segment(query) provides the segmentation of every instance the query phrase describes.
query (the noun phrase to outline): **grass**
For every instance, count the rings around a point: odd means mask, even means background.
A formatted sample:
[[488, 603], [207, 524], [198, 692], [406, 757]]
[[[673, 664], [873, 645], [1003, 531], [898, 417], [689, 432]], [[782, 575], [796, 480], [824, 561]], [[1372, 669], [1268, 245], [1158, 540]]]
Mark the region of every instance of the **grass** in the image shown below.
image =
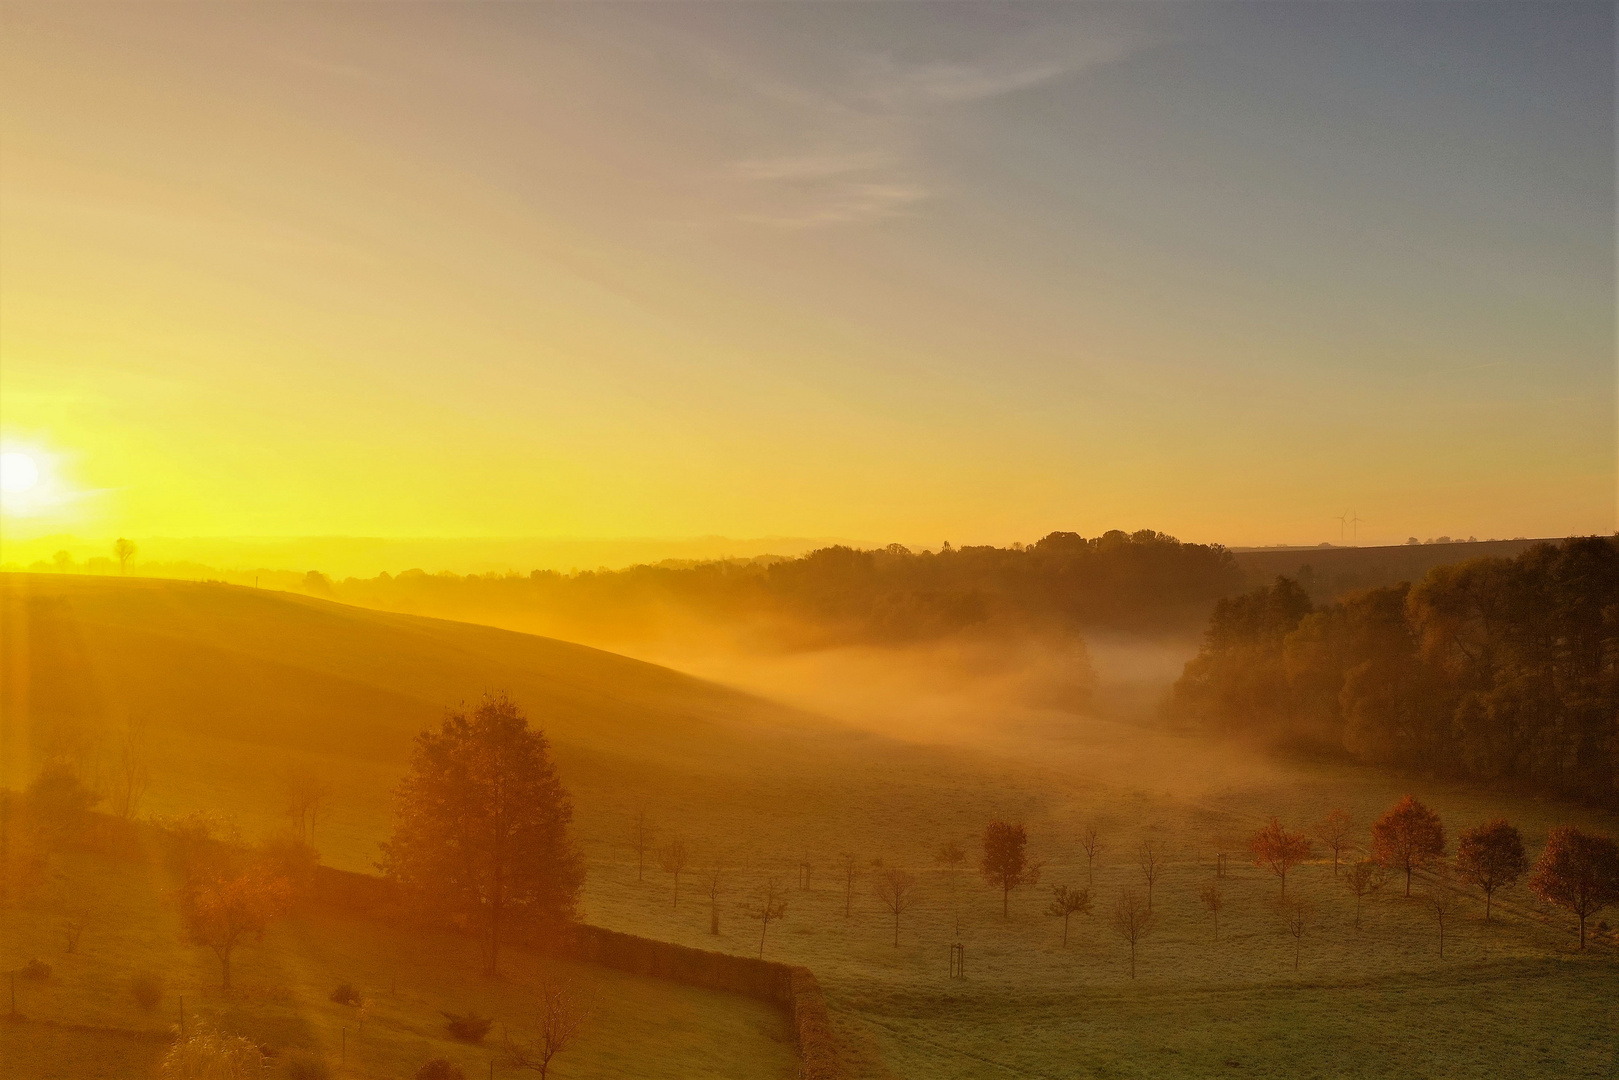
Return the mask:
[[[9, 970], [37, 955], [54, 968], [50, 980], [17, 980], [17, 1008], [28, 1021], [0, 1024], [0, 1054], [9, 1077], [149, 1077], [184, 1009], [188, 1026], [204, 1023], [252, 1038], [281, 1052], [271, 1076], [280, 1076], [290, 1053], [301, 1051], [321, 1057], [340, 1078], [409, 1077], [431, 1057], [449, 1057], [471, 1077], [520, 1075], [501, 1066], [499, 1051], [502, 1030], [524, 1033], [540, 978], [563, 979], [595, 995], [596, 1013], [579, 1044], [560, 1055], [553, 1075], [564, 1077], [746, 1078], [795, 1075], [796, 1058], [783, 1015], [759, 1001], [511, 951], [500, 979], [481, 977], [473, 945], [460, 937], [410, 932], [353, 919], [304, 913], [274, 925], [262, 942], [245, 944], [235, 953], [232, 991], [219, 990], [219, 967], [210, 951], [182, 943], [173, 908], [162, 897], [168, 884], [153, 866], [78, 853], [56, 859], [58, 880], [31, 904], [8, 911], [0, 965]], [[95, 913], [74, 954], [66, 954], [56, 919], [64, 893], [80, 898]], [[476, 1012], [497, 1021], [484, 1045], [472, 1047], [447, 1038], [442, 1011]], [[166, 991], [157, 1010], [146, 1012], [135, 1003], [130, 980], [140, 970], [160, 973]], [[367, 1001], [364, 1011], [328, 1000], [342, 982], [353, 982]]]
[[[1615, 1068], [1619, 975], [1612, 934], [1579, 955], [1572, 919], [1534, 903], [1521, 885], [1505, 895], [1488, 925], [1477, 902], [1450, 917], [1443, 961], [1432, 910], [1388, 886], [1353, 927], [1351, 898], [1322, 859], [1294, 870], [1287, 889], [1316, 905], [1295, 973], [1293, 943], [1269, 903], [1277, 882], [1242, 858], [1244, 839], [1273, 813], [1296, 830], [1341, 805], [1354, 815], [1361, 844], [1376, 816], [1409, 790], [1440, 812], [1450, 833], [1503, 815], [1521, 827], [1533, 858], [1551, 825], [1568, 822], [1619, 833], [1614, 818], [1580, 808], [1334, 762], [1301, 762], [1111, 719], [1023, 709], [986, 709], [972, 746], [876, 737], [586, 649], [573, 654], [534, 639], [233, 589], [166, 583], [124, 596], [110, 583], [73, 595], [80, 652], [107, 709], [183, 699], [206, 715], [207, 699], [185, 698], [194, 650], [205, 647], [256, 692], [232, 695], [230, 723], [207, 725], [190, 712], [154, 723], [154, 783], [147, 809], [168, 814], [206, 805], [231, 810], [250, 837], [280, 825], [275, 771], [288, 760], [319, 764], [343, 784], [317, 839], [328, 863], [369, 870], [389, 826], [389, 793], [404, 769], [409, 737], [440, 705], [508, 686], [552, 736], [589, 861], [584, 915], [600, 925], [705, 948], [755, 954], [759, 929], [737, 906], [769, 874], [792, 885], [799, 862], [812, 864], [811, 889], [790, 889], [787, 917], [770, 927], [765, 956], [809, 965], [821, 980], [854, 1074], [874, 1077], [1154, 1076], [1609, 1077]], [[931, 862], [938, 845], [953, 840], [971, 851], [991, 818], [1023, 821], [1046, 872], [1040, 888], [1013, 895], [1011, 918], [1001, 919], [999, 897], [966, 872], [953, 882]], [[865, 876], [846, 920], [834, 863], [842, 851], [912, 869], [921, 880], [897, 948]], [[1148, 838], [1168, 857], [1154, 897], [1161, 924], [1142, 944], [1136, 980], [1105, 916], [1121, 887], [1144, 889], [1134, 852]], [[645, 803], [665, 839], [679, 832], [694, 854], [675, 910], [670, 881], [651, 856], [641, 882], [626, 843], [632, 812]], [[1060, 948], [1060, 919], [1044, 917], [1048, 883], [1087, 884], [1079, 834], [1094, 821], [1107, 845], [1095, 870], [1095, 914], [1075, 917], [1068, 949]], [[1219, 943], [1197, 898], [1221, 847], [1232, 853]], [[701, 870], [724, 862], [720, 936], [710, 936]], [[349, 695], [308, 714], [328, 678], [341, 678]], [[948, 979], [948, 945], [966, 944], [967, 979]], [[412, 670], [400, 678], [386, 656], [397, 647]], [[361, 977], [329, 963], [323, 981]]]

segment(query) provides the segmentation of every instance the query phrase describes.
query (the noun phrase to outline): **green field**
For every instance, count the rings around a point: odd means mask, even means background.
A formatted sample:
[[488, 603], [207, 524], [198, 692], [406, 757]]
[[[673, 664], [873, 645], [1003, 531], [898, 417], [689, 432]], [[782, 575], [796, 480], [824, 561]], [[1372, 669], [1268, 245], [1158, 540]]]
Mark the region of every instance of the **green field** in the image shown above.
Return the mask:
[[[736, 906], [767, 874], [791, 882], [804, 861], [812, 875], [766, 943], [767, 957], [808, 964], [821, 977], [853, 1073], [874, 1076], [1612, 1076], [1619, 1037], [1619, 962], [1611, 932], [1576, 954], [1572, 920], [1538, 906], [1520, 885], [1486, 925], [1475, 903], [1452, 915], [1441, 961], [1432, 910], [1389, 889], [1367, 904], [1361, 930], [1352, 927], [1352, 899], [1322, 860], [1294, 870], [1288, 888], [1316, 904], [1294, 972], [1294, 943], [1267, 902], [1277, 883], [1241, 859], [1242, 839], [1273, 813], [1297, 829], [1341, 805], [1355, 815], [1362, 843], [1372, 818], [1409, 790], [1441, 812], [1450, 833], [1499, 815], [1518, 823], [1534, 856], [1550, 826], [1565, 821], [1616, 833], [1614, 819], [1567, 805], [1485, 793], [1415, 774], [1402, 777], [1337, 763], [1297, 762], [1106, 717], [987, 707], [974, 745], [883, 737], [605, 653], [478, 627], [386, 615], [226, 586], [8, 577], [8, 671], [26, 663], [33, 697], [8, 689], [11, 716], [27, 711], [35, 740], [66, 724], [114, 727], [120, 715], [144, 714], [153, 733], [152, 813], [215, 805], [232, 811], [250, 837], [279, 825], [277, 775], [290, 761], [316, 762], [342, 784], [316, 840], [330, 864], [368, 870], [388, 826], [389, 792], [403, 770], [410, 735], [448, 704], [506, 688], [552, 736], [590, 862], [584, 913], [594, 923], [691, 945], [754, 953], [759, 930]], [[971, 873], [952, 882], [931, 857], [946, 840], [971, 848], [990, 818], [1025, 822], [1032, 853], [1048, 862], [1040, 888], [1013, 896], [1011, 917]], [[1169, 858], [1154, 895], [1161, 925], [1142, 944], [1137, 979], [1105, 916], [1121, 887], [1144, 888], [1134, 852], [1150, 837]], [[840, 851], [913, 869], [922, 881], [895, 949], [891, 925], [862, 879], [848, 920], [834, 868]], [[641, 882], [625, 842], [631, 813], [644, 803], [665, 837], [680, 832], [696, 855], [674, 909], [670, 879], [651, 861]], [[1103, 830], [1092, 917], [1076, 916], [1068, 949], [1046, 907], [1046, 883], [1086, 884], [1079, 834], [1092, 821]], [[1197, 899], [1221, 847], [1233, 853], [1219, 943]], [[15, 655], [30, 596], [62, 597], [28, 658]], [[712, 938], [696, 870], [722, 861], [721, 936]], [[967, 951], [967, 979], [947, 979], [948, 944], [959, 937]]]

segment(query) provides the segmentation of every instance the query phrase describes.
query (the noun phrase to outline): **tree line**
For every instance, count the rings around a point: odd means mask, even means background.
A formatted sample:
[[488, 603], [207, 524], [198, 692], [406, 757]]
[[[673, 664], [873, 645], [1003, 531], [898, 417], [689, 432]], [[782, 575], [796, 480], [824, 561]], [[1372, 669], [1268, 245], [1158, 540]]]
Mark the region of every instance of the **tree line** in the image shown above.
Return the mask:
[[897, 543], [871, 551], [836, 545], [798, 557], [650, 565], [567, 574], [537, 570], [530, 574], [455, 575], [414, 572], [332, 582], [317, 574], [312, 590], [353, 603], [436, 612], [539, 611], [556, 620], [580, 627], [642, 628], [658, 625], [672, 612], [700, 620], [753, 623], [790, 644], [846, 643], [898, 644], [938, 640], [979, 628], [1002, 633], [1068, 633], [1090, 628], [1147, 631], [1191, 629], [1201, 622], [1215, 600], [1240, 588], [1244, 577], [1229, 551], [1218, 545], [1189, 544], [1153, 530], [1114, 531], [1090, 539], [1071, 532], [1054, 532], [1030, 545], [951, 547], [916, 552]]
[[1433, 569], [1418, 583], [1370, 589], [1320, 607], [1291, 579], [1216, 603], [1200, 649], [1175, 686], [1169, 708], [1174, 714], [1231, 733], [1246, 733], [1297, 745], [1340, 748], [1363, 762], [1437, 770], [1445, 774], [1619, 806], [1619, 549], [1611, 538], [1591, 537], [1538, 545], [1511, 559], [1485, 558]]

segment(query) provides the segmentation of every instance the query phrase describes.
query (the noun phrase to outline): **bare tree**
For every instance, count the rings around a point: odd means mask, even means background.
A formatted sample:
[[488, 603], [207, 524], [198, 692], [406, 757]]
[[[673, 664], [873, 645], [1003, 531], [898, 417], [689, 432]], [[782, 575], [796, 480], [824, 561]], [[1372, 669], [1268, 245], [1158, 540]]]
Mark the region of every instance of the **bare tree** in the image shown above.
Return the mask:
[[659, 853], [660, 868], [666, 873], [673, 875], [674, 883], [674, 907], [678, 909], [678, 891], [680, 874], [686, 869], [689, 861], [689, 853], [682, 837], [676, 835]]
[[652, 847], [657, 829], [649, 820], [647, 804], [643, 803], [634, 815], [629, 835], [630, 845], [637, 855], [637, 882], [643, 881], [645, 856]]
[[1062, 946], [1066, 947], [1070, 916], [1075, 913], [1090, 914], [1092, 907], [1091, 897], [1088, 889], [1071, 888], [1066, 885], [1056, 885], [1052, 889], [1054, 899], [1047, 909], [1047, 915], [1062, 917], [1063, 921]]
[[1223, 893], [1217, 882], [1211, 882], [1200, 891], [1200, 900], [1213, 917], [1215, 941], [1218, 941], [1218, 916], [1225, 903]]
[[856, 882], [864, 874], [856, 855], [849, 852], [842, 852], [840, 856], [841, 869], [845, 879], [845, 918], [849, 918], [852, 913], [852, 898]]
[[91, 912], [87, 906], [80, 906], [68, 910], [63, 916], [60, 925], [65, 941], [65, 951], [70, 954], [75, 953], [80, 937], [91, 921]]
[[1444, 939], [1446, 918], [1457, 908], [1460, 899], [1453, 888], [1452, 877], [1449, 867], [1441, 864], [1438, 868], [1427, 890], [1427, 900], [1437, 919], [1438, 931], [1439, 959], [1444, 960]]
[[1151, 930], [1155, 923], [1155, 916], [1143, 899], [1133, 890], [1123, 890], [1113, 906], [1112, 925], [1116, 933], [1129, 944], [1131, 979], [1135, 978], [1137, 945]]
[[1162, 868], [1162, 858], [1154, 843], [1150, 838], [1142, 843], [1138, 853], [1138, 861], [1147, 884], [1147, 903], [1149, 911], [1152, 910], [1154, 883]]
[[960, 874], [967, 861], [967, 852], [956, 842], [947, 842], [941, 846], [935, 856], [935, 861], [945, 872], [950, 894], [952, 911], [956, 934], [960, 933], [960, 920], [958, 890]]
[[506, 1063], [512, 1067], [534, 1071], [544, 1080], [555, 1056], [573, 1045], [590, 1020], [594, 1010], [593, 996], [581, 995], [570, 983], [547, 978], [541, 985], [538, 995], [539, 1012], [533, 1036], [526, 1040], [515, 1040], [508, 1034], [505, 1039]]
[[752, 900], [743, 906], [744, 913], [749, 917], [761, 922], [761, 940], [759, 956], [762, 960], [769, 923], [782, 917], [787, 909], [787, 898], [783, 890], [780, 876], [770, 875], [763, 886], [757, 890]]
[[330, 784], [312, 767], [288, 765], [283, 778], [282, 785], [285, 813], [292, 821], [299, 840], [313, 846], [318, 818], [332, 793]]
[[720, 931], [718, 908], [718, 897], [722, 886], [725, 869], [722, 864], [716, 863], [710, 870], [708, 874], [708, 895], [710, 899], [711, 909], [710, 935], [718, 935]]
[[137, 549], [135, 542], [120, 536], [114, 543], [113, 552], [119, 563], [121, 576], [126, 573], [128, 564], [136, 553]]
[[1337, 877], [1342, 853], [1348, 848], [1353, 829], [1353, 819], [1347, 810], [1336, 808], [1329, 812], [1316, 828], [1317, 837], [1332, 852], [1333, 872]]
[[1302, 939], [1313, 919], [1313, 907], [1310, 902], [1302, 898], [1280, 901], [1279, 905], [1286, 930], [1295, 940], [1295, 971], [1299, 970], [1302, 947]]
[[1356, 898], [1354, 926], [1358, 929], [1361, 925], [1361, 906], [1363, 898], [1376, 893], [1387, 880], [1387, 870], [1382, 864], [1373, 859], [1359, 860], [1351, 866], [1344, 877], [1346, 887]]
[[1085, 827], [1081, 840], [1081, 845], [1087, 856], [1087, 880], [1088, 886], [1094, 886], [1094, 861], [1103, 846], [1099, 836], [1099, 829], [1093, 822]]
[[148, 727], [144, 719], [131, 717], [119, 745], [118, 768], [115, 791], [112, 799], [114, 812], [123, 820], [131, 820], [136, 816], [140, 802], [149, 787], [150, 780]]
[[879, 872], [874, 883], [874, 892], [881, 903], [894, 916], [894, 947], [899, 945], [900, 916], [914, 903], [914, 887], [916, 883], [914, 876], [899, 868], [886, 868]]

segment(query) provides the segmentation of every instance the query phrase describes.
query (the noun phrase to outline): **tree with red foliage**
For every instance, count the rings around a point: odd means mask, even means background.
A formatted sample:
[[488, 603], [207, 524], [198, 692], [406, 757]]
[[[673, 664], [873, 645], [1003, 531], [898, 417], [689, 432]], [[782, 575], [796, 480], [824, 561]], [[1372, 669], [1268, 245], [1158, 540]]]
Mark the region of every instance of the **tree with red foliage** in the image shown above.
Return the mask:
[[181, 893], [181, 915], [187, 936], [196, 944], [208, 946], [215, 952], [222, 966], [222, 989], [230, 989], [231, 957], [236, 946], [246, 937], [261, 938], [269, 923], [284, 913], [290, 900], [290, 885], [284, 878], [270, 874], [260, 867], [214, 881]]
[[1519, 831], [1503, 819], [1499, 819], [1460, 834], [1456, 862], [1456, 872], [1463, 880], [1480, 888], [1486, 899], [1486, 922], [1490, 919], [1492, 897], [1494, 892], [1515, 882], [1529, 867]]
[[1619, 847], [1607, 836], [1588, 834], [1573, 826], [1558, 826], [1551, 830], [1544, 850], [1529, 881], [1529, 887], [1540, 899], [1574, 913], [1579, 921], [1581, 950], [1586, 944], [1586, 920], [1605, 907], [1619, 903]]
[[1294, 866], [1308, 859], [1310, 854], [1310, 844], [1308, 838], [1301, 833], [1288, 833], [1276, 817], [1272, 817], [1267, 825], [1252, 835], [1249, 845], [1256, 865], [1268, 868], [1281, 879], [1281, 895], [1285, 897], [1286, 874]]
[[1410, 896], [1412, 874], [1417, 868], [1425, 866], [1444, 853], [1445, 841], [1443, 826], [1437, 814], [1412, 796], [1407, 795], [1372, 825], [1373, 855], [1386, 868], [1405, 873], [1405, 896]]

